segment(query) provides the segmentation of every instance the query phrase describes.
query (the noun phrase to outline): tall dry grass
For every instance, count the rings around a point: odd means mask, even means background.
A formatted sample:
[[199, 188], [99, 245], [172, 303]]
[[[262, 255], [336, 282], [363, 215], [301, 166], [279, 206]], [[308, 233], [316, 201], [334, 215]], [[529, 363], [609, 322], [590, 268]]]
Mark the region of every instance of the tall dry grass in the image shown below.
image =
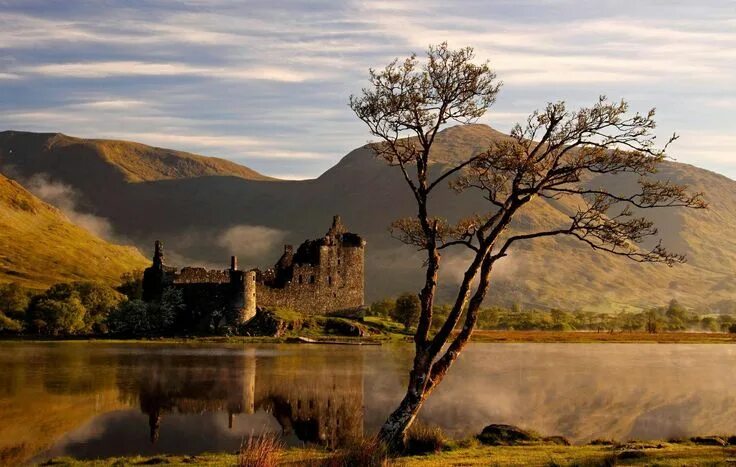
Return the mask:
[[434, 425], [429, 425], [416, 421], [409, 429], [405, 443], [405, 447], [404, 454], [412, 455], [433, 453], [441, 451], [446, 443], [444, 435], [439, 427]]
[[238, 458], [238, 467], [277, 467], [279, 455], [284, 446], [279, 436], [273, 433], [265, 433], [258, 435], [252, 435], [242, 441]]
[[306, 460], [300, 463], [301, 466], [306, 467], [385, 467], [389, 465], [389, 460], [387, 452], [383, 444], [375, 437], [357, 439], [351, 446], [339, 450], [328, 457], [321, 459]]

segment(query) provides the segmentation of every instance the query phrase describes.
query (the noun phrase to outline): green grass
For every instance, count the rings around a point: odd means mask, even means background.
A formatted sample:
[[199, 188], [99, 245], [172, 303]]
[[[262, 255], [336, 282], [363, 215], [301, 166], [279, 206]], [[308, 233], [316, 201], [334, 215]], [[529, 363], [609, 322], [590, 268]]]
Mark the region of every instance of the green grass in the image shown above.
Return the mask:
[[[689, 444], [647, 443], [631, 443], [620, 447], [587, 445], [581, 446], [538, 445], [489, 447], [478, 444], [462, 447], [457, 447], [438, 453], [394, 458], [389, 461], [389, 465], [404, 466], [448, 466], [499, 465], [538, 466], [571, 465], [580, 466], [618, 465], [647, 465], [670, 466], [701, 465], [727, 465], [733, 462], [736, 455], [735, 449]], [[158, 463], [175, 466], [196, 465], [218, 466], [223, 465], [237, 465], [237, 455], [223, 453], [192, 456], [164, 456], [111, 458], [92, 461], [83, 461], [66, 458], [54, 459], [53, 465], [76, 467], [139, 465], [146, 463]], [[292, 448], [281, 451], [279, 465], [318, 465], [319, 461], [338, 454], [316, 449], [305, 449]]]

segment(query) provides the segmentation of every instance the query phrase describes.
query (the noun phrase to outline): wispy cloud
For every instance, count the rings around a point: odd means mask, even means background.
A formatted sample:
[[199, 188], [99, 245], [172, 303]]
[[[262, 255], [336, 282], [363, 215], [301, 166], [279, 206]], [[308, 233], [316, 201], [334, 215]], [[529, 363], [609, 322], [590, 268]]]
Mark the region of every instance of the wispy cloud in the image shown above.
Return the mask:
[[346, 98], [366, 84], [367, 70], [414, 51], [421, 53], [428, 44], [447, 41], [454, 47], [473, 45], [480, 60], [489, 59], [505, 84], [495, 110], [484, 120], [504, 130], [547, 102], [564, 98], [573, 106], [588, 104], [599, 94], [629, 98], [636, 109], [659, 108], [660, 131], [665, 134], [678, 130], [711, 135], [704, 144], [680, 144], [680, 159], [736, 174], [725, 159], [736, 151], [736, 125], [730, 117], [736, 102], [736, 42], [734, 10], [727, 2], [704, 0], [692, 5], [621, 0], [536, 2], [528, 0], [514, 2], [465, 0], [450, 7], [438, 0], [424, 2], [355, 0], [310, 3], [257, 0], [243, 4], [224, 1], [172, 3], [154, 0], [133, 6], [121, 0], [108, 1], [104, 10], [87, 2], [72, 0], [63, 5], [45, 0], [0, 3], [0, 127], [66, 132], [87, 137], [114, 137], [232, 158], [262, 171], [302, 178], [318, 175], [349, 150], [367, 141], [367, 132], [346, 107]]
[[99, 61], [95, 62], [63, 63], [44, 64], [18, 68], [13, 71], [19, 74], [32, 74], [63, 78], [106, 78], [120, 76], [126, 77], [145, 76], [202, 76], [223, 79], [261, 80], [285, 82], [300, 82], [324, 76], [319, 74], [302, 70], [274, 67], [235, 68], [231, 67], [204, 67], [194, 66], [183, 63], [157, 63], [134, 61]]

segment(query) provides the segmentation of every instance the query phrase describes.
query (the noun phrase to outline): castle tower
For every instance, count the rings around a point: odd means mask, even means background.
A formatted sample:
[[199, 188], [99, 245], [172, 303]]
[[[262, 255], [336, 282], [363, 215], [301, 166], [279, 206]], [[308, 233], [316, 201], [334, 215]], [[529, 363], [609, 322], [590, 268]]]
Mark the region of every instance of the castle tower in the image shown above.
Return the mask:
[[152, 260], [152, 266], [146, 269], [143, 276], [143, 295], [142, 297], [144, 301], [154, 301], [160, 299], [164, 288], [165, 274], [165, 265], [164, 260], [163, 245], [161, 241], [156, 240], [154, 246], [154, 254]]
[[230, 276], [231, 298], [231, 315], [235, 325], [239, 325], [249, 321], [256, 313], [256, 271], [242, 271], [238, 270], [237, 256], [232, 256], [229, 272]]
[[154, 246], [153, 264], [152, 265], [154, 268], [163, 269], [164, 263], [163, 243], [160, 240], [156, 240]]

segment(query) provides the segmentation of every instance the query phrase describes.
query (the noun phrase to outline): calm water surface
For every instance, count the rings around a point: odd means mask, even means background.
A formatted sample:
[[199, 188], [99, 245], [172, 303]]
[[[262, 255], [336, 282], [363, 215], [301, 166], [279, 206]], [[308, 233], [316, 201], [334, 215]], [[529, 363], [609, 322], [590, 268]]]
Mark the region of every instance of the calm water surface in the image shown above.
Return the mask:
[[[315, 443], [336, 446], [360, 435], [374, 433], [402, 395], [412, 351], [410, 346], [357, 347], [350, 346], [280, 345], [212, 346], [61, 343], [39, 344], [1, 343], [0, 352], [0, 464], [42, 460], [63, 455], [87, 458], [122, 455], [168, 453], [194, 454], [206, 451], [235, 451], [244, 436], [267, 431], [281, 433], [288, 444]], [[595, 344], [474, 344], [461, 358], [424, 408], [422, 419], [458, 436], [477, 432], [488, 423], [509, 423], [532, 428], [544, 434], [561, 434], [578, 443], [597, 438], [650, 439], [713, 433], [736, 433], [736, 346], [726, 345]]]

